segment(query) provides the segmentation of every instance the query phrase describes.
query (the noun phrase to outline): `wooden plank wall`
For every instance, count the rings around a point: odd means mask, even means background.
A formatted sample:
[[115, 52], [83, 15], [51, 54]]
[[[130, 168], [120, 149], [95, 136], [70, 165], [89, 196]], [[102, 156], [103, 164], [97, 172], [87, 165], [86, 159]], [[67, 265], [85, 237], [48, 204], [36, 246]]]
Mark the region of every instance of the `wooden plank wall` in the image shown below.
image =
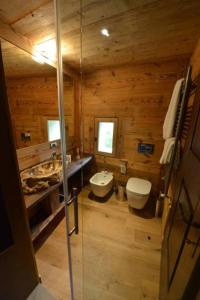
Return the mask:
[[[45, 77], [39, 76], [40, 77], [20, 78], [7, 78], [7, 89], [13, 125], [13, 130], [15, 138], [16, 146], [18, 148], [30, 146], [47, 142], [47, 118], [58, 118], [57, 89], [56, 76]], [[74, 136], [74, 96], [73, 81], [65, 80], [64, 83], [64, 100], [65, 98], [64, 104], [65, 114], [68, 125], [68, 134], [70, 137]], [[30, 131], [31, 135], [31, 141], [25, 142], [21, 140], [21, 132], [25, 131]]]
[[198, 74], [199, 76], [200, 70], [200, 40], [199, 40], [194, 51], [192, 56], [190, 62], [192, 66], [192, 76], [193, 80]]
[[[177, 79], [181, 77], [186, 66], [187, 62], [176, 60], [153, 64], [135, 65], [122, 66], [104, 69], [84, 75], [82, 92], [83, 122], [83, 134], [84, 152], [94, 153], [94, 117], [118, 117], [118, 123], [117, 155], [113, 158], [96, 155], [96, 160], [98, 169], [107, 168], [115, 172], [117, 180], [126, 182], [127, 178], [131, 176], [136, 176], [148, 179], [152, 181], [154, 189], [157, 190], [160, 178], [160, 170], [159, 159], [163, 149], [162, 126], [171, 96], [174, 85]], [[155, 150], [152, 156], [146, 156], [137, 152], [138, 142], [155, 143]], [[120, 158], [128, 159], [128, 172], [127, 176], [120, 176], [119, 170]]]
[[[33, 166], [51, 158], [52, 151], [56, 150], [54, 149], [55, 150], [50, 149], [50, 143], [47, 142], [47, 143], [38, 144], [33, 146], [17, 149], [17, 153], [18, 163], [20, 171]], [[61, 150], [60, 147], [60, 143], [58, 140], [57, 144], [56, 153], [59, 154], [60, 154]]]
[[[17, 154], [19, 169], [21, 171], [28, 168], [38, 164], [44, 161], [52, 159], [51, 158], [52, 152], [55, 150], [59, 160], [61, 152], [61, 150], [60, 141], [56, 141], [57, 145], [57, 147], [53, 149], [50, 148], [50, 143], [48, 142], [27, 147], [21, 148], [16, 150]], [[73, 159], [74, 151], [74, 139], [72, 138], [68, 138], [68, 149], [67, 153], [72, 155], [72, 159]]]

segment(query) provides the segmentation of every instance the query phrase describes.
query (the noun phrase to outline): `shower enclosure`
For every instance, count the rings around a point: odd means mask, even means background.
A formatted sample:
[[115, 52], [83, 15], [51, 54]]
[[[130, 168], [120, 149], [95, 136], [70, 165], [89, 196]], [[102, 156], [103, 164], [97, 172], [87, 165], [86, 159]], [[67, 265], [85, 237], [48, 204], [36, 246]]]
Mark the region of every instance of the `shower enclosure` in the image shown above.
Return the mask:
[[[126, 45], [132, 37], [127, 35], [125, 31], [130, 28], [129, 19], [125, 17], [121, 27], [121, 13], [130, 11], [132, 7], [132, 1], [55, 0], [55, 6], [57, 30], [57, 42], [58, 64], [57, 70], [61, 127], [62, 155], [63, 166], [66, 166], [66, 150], [69, 150], [72, 142], [76, 155], [86, 153], [96, 153], [95, 126], [95, 121], [107, 118], [113, 118], [118, 126], [122, 126], [122, 121], [118, 122], [120, 115], [121, 119], [128, 116], [128, 122], [132, 117], [132, 110], [125, 110], [116, 95], [121, 92], [121, 88], [128, 88], [124, 91], [129, 95], [133, 86], [132, 80], [138, 80], [139, 73], [132, 79], [124, 80], [124, 76], [128, 76], [124, 71], [120, 74], [112, 67], [120, 56], [120, 64], [126, 63], [127, 55], [133, 56], [132, 49], [127, 53], [123, 46], [123, 39], [126, 39]], [[159, 272], [158, 268], [159, 262], [158, 242], [150, 246], [153, 259], [147, 256], [142, 244], [144, 239], [144, 248], [152, 242], [150, 236], [151, 232], [155, 237], [155, 241], [159, 241], [159, 236], [152, 231], [158, 232], [159, 224], [153, 224], [151, 230], [148, 221], [140, 222], [130, 215], [126, 202], [121, 201], [120, 206], [116, 199], [112, 198], [106, 203], [99, 204], [89, 199], [90, 191], [84, 184], [85, 173], [82, 169], [73, 185], [74, 189], [74, 195], [69, 194], [67, 182], [67, 169], [63, 167], [64, 194], [66, 207], [66, 226], [68, 257], [68, 263], [69, 281], [66, 277], [66, 289], [69, 293], [72, 300], [97, 300], [102, 299], [107, 300], [142, 299], [143, 288], [154, 297], [158, 292]], [[63, 78], [67, 74], [73, 77], [76, 92], [74, 108], [75, 123], [74, 128], [74, 141], [66, 132], [67, 128], [65, 122], [68, 107], [63, 105]], [[96, 155], [101, 166], [105, 167], [105, 161], [115, 159], [110, 155]], [[109, 97], [113, 97], [115, 112], [109, 104]], [[98, 79], [92, 74], [93, 70], [99, 70]], [[116, 18], [116, 22], [110, 21], [112, 13]], [[106, 70], [103, 74], [100, 69], [106, 65]], [[152, 283], [153, 292], [148, 290]], [[115, 32], [122, 34], [115, 37]], [[128, 70], [131, 77], [132, 70]], [[115, 85], [119, 85], [118, 91]], [[126, 100], [130, 102], [128, 96]]]
[[[83, 276], [82, 272], [82, 239], [81, 208], [78, 202], [78, 186], [82, 186], [82, 169], [79, 177], [81, 182], [73, 185], [72, 191], [69, 191], [68, 184], [68, 177], [66, 165], [67, 165], [66, 154], [69, 150], [70, 138], [66, 121], [68, 114], [67, 110], [68, 106], [64, 104], [64, 98], [68, 96], [64, 94], [63, 86], [64, 82], [64, 77], [69, 75], [73, 80], [75, 88], [76, 90], [80, 80], [78, 73], [75, 74], [70, 68], [65, 66], [65, 56], [68, 51], [68, 45], [65, 44], [64, 38], [69, 29], [66, 25], [68, 14], [68, 12], [70, 17], [70, 8], [74, 1], [54, 0], [55, 13], [56, 33], [57, 64], [57, 75], [58, 97], [58, 103], [60, 120], [61, 140], [61, 154], [63, 170], [63, 196], [65, 203], [66, 238], [67, 248], [68, 270], [68, 276], [66, 278], [66, 295], [70, 297], [71, 300], [79, 299], [83, 299], [82, 284], [82, 280]], [[76, 18], [76, 30], [80, 31], [81, 18], [80, 13], [80, 4], [77, 0], [77, 11], [78, 15]], [[79, 137], [76, 131], [78, 130], [75, 124], [74, 125], [75, 136], [72, 143], [76, 144], [77, 148], [80, 147], [79, 142]], [[79, 96], [75, 95], [76, 100], [73, 109], [76, 117], [78, 114], [78, 102]], [[78, 120], [74, 117], [74, 123]], [[78, 42], [80, 44], [80, 38]]]

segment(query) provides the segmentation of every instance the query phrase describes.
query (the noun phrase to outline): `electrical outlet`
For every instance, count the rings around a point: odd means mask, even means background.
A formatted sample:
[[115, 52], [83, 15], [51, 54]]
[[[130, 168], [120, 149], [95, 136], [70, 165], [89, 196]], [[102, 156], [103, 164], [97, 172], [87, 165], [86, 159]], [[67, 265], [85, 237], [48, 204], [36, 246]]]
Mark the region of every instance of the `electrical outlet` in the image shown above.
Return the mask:
[[31, 139], [31, 135], [29, 131], [25, 132], [21, 132], [21, 140], [24, 141], [30, 141]]
[[58, 148], [57, 147], [57, 142], [51, 142], [50, 145], [50, 149]]

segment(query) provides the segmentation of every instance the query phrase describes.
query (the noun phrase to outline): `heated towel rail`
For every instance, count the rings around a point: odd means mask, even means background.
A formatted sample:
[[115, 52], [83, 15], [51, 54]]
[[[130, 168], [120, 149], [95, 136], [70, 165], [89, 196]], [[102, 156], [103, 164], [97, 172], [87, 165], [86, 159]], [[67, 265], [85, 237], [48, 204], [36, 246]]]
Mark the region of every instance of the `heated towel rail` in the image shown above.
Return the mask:
[[164, 178], [164, 189], [161, 194], [162, 199], [163, 198], [167, 197], [167, 195], [173, 171], [175, 167], [176, 158], [179, 156], [178, 150], [179, 148], [179, 142], [181, 137], [182, 131], [183, 122], [187, 106], [188, 97], [190, 93], [191, 85], [192, 87], [191, 74], [192, 68], [190, 65], [187, 70], [187, 73], [186, 78], [183, 84], [180, 100], [179, 108], [177, 112], [175, 127], [174, 131], [175, 141], [175, 142], [171, 158], [171, 160], [168, 166], [166, 166]]

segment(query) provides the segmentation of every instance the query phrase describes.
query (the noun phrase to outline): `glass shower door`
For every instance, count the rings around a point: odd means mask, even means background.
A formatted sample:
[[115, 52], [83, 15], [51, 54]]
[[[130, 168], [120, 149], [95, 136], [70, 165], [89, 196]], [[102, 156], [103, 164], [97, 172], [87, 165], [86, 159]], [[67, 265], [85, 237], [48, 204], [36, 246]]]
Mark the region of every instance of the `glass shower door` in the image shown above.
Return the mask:
[[[80, 147], [80, 141], [79, 130], [77, 126], [77, 120], [79, 113], [78, 109], [79, 97], [77, 92], [77, 88], [79, 76], [79, 71], [75, 71], [73, 67], [68, 64], [68, 56], [71, 56], [74, 50], [75, 44], [80, 50], [80, 5], [79, 1], [55, 0], [57, 28], [57, 42], [58, 64], [57, 71], [59, 102], [59, 111], [61, 123], [61, 139], [62, 151], [63, 173], [63, 194], [65, 202], [66, 222], [67, 247], [68, 261], [68, 269], [69, 281], [66, 277], [67, 292], [71, 300], [81, 300], [82, 299], [82, 214], [79, 195], [82, 185], [82, 171], [80, 170], [73, 175], [73, 167], [76, 163], [75, 158], [76, 149]], [[77, 34], [78, 32], [78, 38], [74, 40], [70, 34], [72, 27]], [[79, 49], [76, 53], [79, 63]], [[72, 163], [68, 162], [70, 159], [71, 155]]]

